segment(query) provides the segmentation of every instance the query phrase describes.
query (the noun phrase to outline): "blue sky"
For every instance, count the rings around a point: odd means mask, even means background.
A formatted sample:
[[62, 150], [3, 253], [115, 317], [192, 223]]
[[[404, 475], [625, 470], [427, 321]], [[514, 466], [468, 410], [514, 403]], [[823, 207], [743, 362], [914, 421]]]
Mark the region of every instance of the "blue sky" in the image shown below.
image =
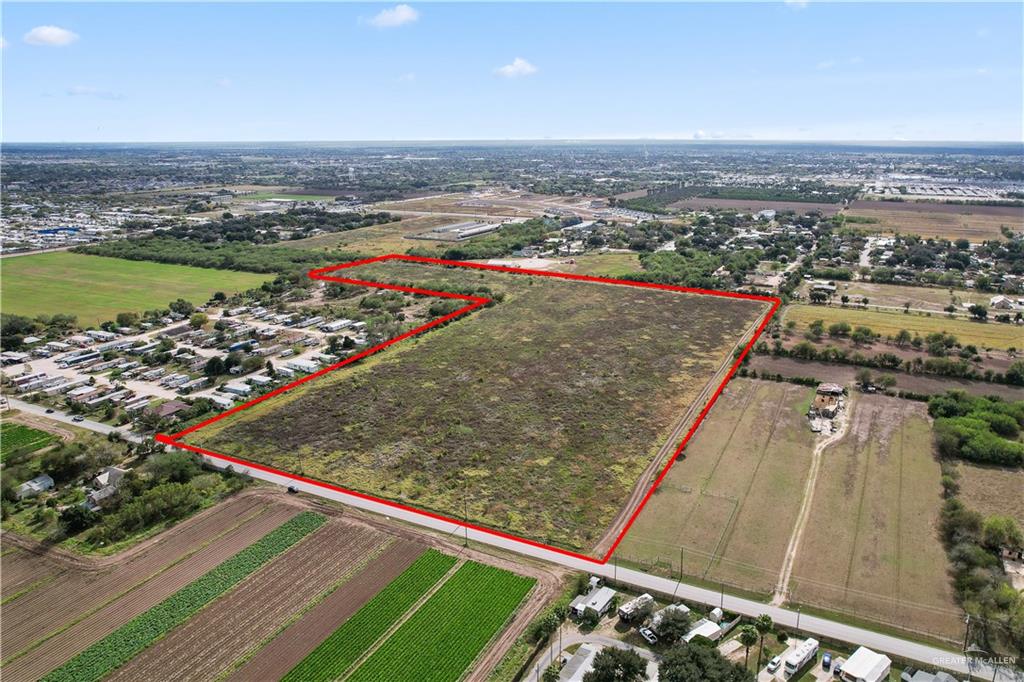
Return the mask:
[[1022, 140], [1023, 4], [843, 4], [788, 2], [751, 4], [262, 4], [25, 4], [3, 3], [3, 140], [11, 141], [144, 141], [693, 138], [804, 140]]

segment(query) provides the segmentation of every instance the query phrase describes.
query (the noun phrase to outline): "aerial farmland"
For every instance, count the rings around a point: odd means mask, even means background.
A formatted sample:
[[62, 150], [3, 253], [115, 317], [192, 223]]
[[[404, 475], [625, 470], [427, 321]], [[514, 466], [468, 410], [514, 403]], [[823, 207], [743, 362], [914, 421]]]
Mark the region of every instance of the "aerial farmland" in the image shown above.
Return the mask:
[[189, 435], [188, 441], [216, 451], [419, 507], [576, 550], [589, 550], [604, 538], [640, 481], [658, 471], [681, 440], [679, 424], [692, 418], [705, 401], [708, 384], [727, 366], [768, 310], [765, 302], [533, 276], [390, 262], [357, 269], [346, 275], [488, 295], [501, 301], [358, 364], [336, 372]]
[[[441, 639], [459, 653], [437, 661], [422, 660], [437, 681], [457, 681], [506, 627], [529, 620], [559, 585], [555, 575], [527, 567], [512, 571], [491, 557], [407, 532], [390, 530], [379, 522], [342, 518], [338, 510], [280, 498], [262, 490], [243, 494], [180, 525], [160, 541], [109, 559], [83, 563], [81, 559], [47, 555], [29, 543], [7, 547], [2, 558], [6, 621], [14, 626], [3, 633], [5, 680], [85, 680], [334, 679], [345, 671], [373, 679], [389, 679], [408, 664], [395, 655], [410, 644], [437, 652]], [[476, 615], [486, 602], [491, 619], [484, 627]], [[447, 630], [425, 629], [423, 623], [445, 622]], [[39, 608], [55, 599], [66, 605], [63, 609]], [[474, 628], [463, 627], [468, 617], [474, 618]]]

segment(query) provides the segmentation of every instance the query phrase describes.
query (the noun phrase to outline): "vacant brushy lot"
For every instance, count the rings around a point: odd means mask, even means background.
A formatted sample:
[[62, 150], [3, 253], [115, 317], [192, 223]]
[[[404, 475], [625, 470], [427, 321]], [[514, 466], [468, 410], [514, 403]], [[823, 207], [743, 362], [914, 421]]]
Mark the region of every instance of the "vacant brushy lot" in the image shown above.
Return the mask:
[[767, 306], [760, 302], [613, 285], [402, 263], [385, 263], [344, 271], [341, 276], [443, 289], [485, 287], [502, 301], [388, 350], [356, 366], [339, 370], [189, 436], [191, 443], [409, 504], [566, 547], [589, 549], [611, 522], [670, 431]]

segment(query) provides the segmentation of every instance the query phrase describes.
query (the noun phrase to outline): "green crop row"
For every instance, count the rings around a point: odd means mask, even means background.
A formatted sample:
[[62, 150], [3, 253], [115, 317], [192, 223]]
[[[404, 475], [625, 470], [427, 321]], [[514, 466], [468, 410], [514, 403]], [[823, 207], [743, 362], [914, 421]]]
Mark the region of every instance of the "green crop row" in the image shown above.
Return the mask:
[[100, 679], [129, 660], [183, 622], [208, 603], [221, 595], [326, 522], [323, 516], [309, 512], [302, 512], [158, 604], [133, 619], [44, 677], [44, 682], [89, 682]]
[[519, 576], [504, 570], [469, 561], [461, 568], [375, 651], [349, 678], [349, 682], [389, 682], [398, 678], [429, 682], [457, 682], [483, 649], [516, 610], [535, 583], [533, 579]]
[[57, 440], [52, 434], [36, 429], [18, 424], [8, 422], [0, 425], [0, 461], [4, 460], [10, 455], [21, 452], [30, 452], [41, 448]]
[[457, 559], [433, 550], [428, 550], [328, 637], [283, 678], [281, 682], [315, 682], [337, 679], [412, 606], [451, 569]]

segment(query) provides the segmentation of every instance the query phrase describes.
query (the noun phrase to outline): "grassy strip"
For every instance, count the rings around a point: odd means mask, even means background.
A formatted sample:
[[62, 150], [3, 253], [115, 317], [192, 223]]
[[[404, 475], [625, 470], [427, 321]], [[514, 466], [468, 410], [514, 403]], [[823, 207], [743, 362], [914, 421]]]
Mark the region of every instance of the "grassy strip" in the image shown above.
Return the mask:
[[425, 682], [457, 682], [498, 630], [502, 628], [537, 581], [504, 570], [468, 561], [350, 676], [349, 682], [385, 682], [399, 677]]
[[129, 660], [175, 627], [181, 624], [208, 603], [221, 595], [326, 522], [323, 516], [310, 512], [302, 512], [163, 601], [130, 621], [44, 677], [45, 682], [81, 682], [98, 680]]
[[452, 568], [457, 559], [429, 549], [401, 574], [325, 640], [283, 678], [281, 682], [316, 682], [336, 679], [343, 673], [414, 604], [439, 580]]
[[13, 594], [6, 596], [0, 599], [0, 606], [5, 605], [26, 594], [38, 588], [55, 580], [57, 576], [55, 575], [50, 575], [34, 582]]

